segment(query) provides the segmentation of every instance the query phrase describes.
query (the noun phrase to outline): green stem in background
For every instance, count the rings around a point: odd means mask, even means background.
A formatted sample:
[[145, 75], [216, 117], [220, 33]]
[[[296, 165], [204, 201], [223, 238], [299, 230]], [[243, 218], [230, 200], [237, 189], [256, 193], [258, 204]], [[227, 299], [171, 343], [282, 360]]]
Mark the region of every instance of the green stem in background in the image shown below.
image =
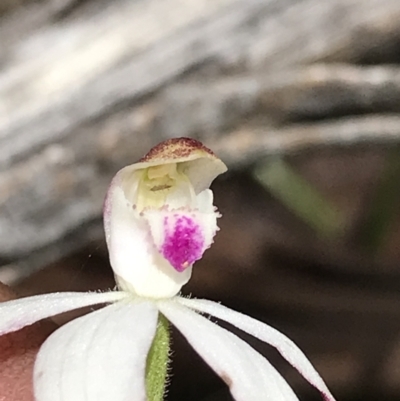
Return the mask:
[[344, 219], [341, 213], [314, 187], [284, 161], [280, 159], [272, 159], [261, 164], [255, 169], [254, 174], [256, 178], [271, 194], [277, 198], [287, 207], [310, 226], [316, 230], [319, 235], [332, 238], [336, 237], [342, 233], [344, 225]]
[[159, 313], [157, 328], [155, 336], [147, 358], [146, 369], [146, 385], [148, 401], [162, 401], [164, 398], [168, 369], [170, 345], [170, 338], [169, 323], [163, 315]]
[[372, 254], [378, 254], [384, 244], [390, 229], [392, 227], [399, 209], [400, 197], [400, 149], [397, 147], [389, 152], [384, 169], [377, 187], [372, 196], [372, 201], [365, 219], [360, 231], [360, 243], [364, 250], [368, 251]]

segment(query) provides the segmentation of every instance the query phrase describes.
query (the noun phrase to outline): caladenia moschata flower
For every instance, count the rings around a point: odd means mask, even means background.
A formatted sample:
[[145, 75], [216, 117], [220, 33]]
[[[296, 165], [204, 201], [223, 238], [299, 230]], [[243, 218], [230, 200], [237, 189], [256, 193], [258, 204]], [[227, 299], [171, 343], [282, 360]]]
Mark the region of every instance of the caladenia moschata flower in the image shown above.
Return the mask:
[[42, 346], [38, 354], [34, 370], [34, 391], [37, 401], [160, 401], [163, 397], [169, 353], [169, 321], [178, 329], [192, 346], [229, 387], [234, 399], [242, 401], [281, 400], [285, 401], [298, 400], [289, 385], [266, 359], [241, 339], [210, 321], [204, 314], [223, 320], [273, 346], [329, 401], [335, 400], [319, 375], [305, 356], [295, 344], [281, 333], [266, 324], [211, 301], [183, 298], [178, 295], [182, 287], [190, 278], [193, 265], [211, 244], [218, 229], [217, 224], [218, 213], [213, 205], [213, 195], [209, 187], [214, 178], [226, 170], [225, 165], [208, 149], [194, 139], [180, 138], [166, 141], [155, 147], [140, 161], [119, 171], [112, 182], [105, 201], [104, 214], [106, 238], [118, 290], [102, 293], [58, 293], [29, 297], [0, 304], [0, 334], [12, 332], [45, 318], [71, 310], [97, 304], [110, 304], [103, 308], [67, 323], [51, 335]]

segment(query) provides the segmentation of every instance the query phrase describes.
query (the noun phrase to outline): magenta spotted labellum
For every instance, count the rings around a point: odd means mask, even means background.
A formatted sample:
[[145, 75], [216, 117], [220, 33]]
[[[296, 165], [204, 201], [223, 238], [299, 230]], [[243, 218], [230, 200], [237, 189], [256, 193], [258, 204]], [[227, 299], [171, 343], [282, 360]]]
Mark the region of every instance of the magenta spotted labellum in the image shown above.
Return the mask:
[[195, 216], [180, 215], [175, 212], [173, 215], [164, 217], [164, 233], [165, 239], [160, 251], [164, 258], [180, 273], [202, 257], [205, 248], [204, 246], [205, 242], [203, 233], [200, 224], [195, 220]]

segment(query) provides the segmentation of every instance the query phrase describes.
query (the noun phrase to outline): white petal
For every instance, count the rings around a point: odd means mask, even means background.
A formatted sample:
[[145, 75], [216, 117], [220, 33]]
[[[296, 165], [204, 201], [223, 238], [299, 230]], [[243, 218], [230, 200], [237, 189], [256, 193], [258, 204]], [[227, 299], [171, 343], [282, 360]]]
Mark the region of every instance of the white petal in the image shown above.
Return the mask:
[[25, 326], [30, 325], [38, 321], [61, 313], [91, 305], [114, 302], [122, 299], [129, 295], [123, 292], [87, 293], [64, 293], [56, 293], [40, 295], [13, 300], [0, 303], [0, 335], [18, 330]]
[[205, 300], [179, 298], [180, 303], [202, 313], [208, 314], [228, 322], [247, 333], [275, 347], [287, 361], [299, 371], [303, 376], [309, 382], [320, 391], [325, 399], [331, 401], [335, 400], [321, 377], [301, 350], [288, 338], [277, 330], [266, 324], [241, 313], [237, 312], [217, 303], [211, 301]]
[[174, 324], [198, 353], [225, 382], [229, 387], [234, 398], [238, 401], [293, 401], [298, 399], [290, 387], [270, 363], [245, 342], [226, 330], [218, 326], [199, 314], [181, 305], [174, 300], [169, 301], [162, 301], [158, 303], [160, 311]]
[[146, 401], [145, 377], [146, 358], [155, 334], [158, 312], [154, 304], [147, 302], [138, 303], [130, 302], [120, 302], [75, 320], [60, 328], [47, 339], [40, 350], [36, 361], [34, 373], [34, 388], [37, 401]]

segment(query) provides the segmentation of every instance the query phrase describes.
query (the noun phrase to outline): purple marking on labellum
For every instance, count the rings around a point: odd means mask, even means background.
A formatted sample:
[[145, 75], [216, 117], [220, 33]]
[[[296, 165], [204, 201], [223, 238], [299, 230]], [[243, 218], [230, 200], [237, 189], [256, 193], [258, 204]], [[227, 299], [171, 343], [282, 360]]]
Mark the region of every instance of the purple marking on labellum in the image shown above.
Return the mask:
[[204, 239], [202, 231], [196, 221], [189, 217], [184, 215], [165, 216], [164, 221], [165, 239], [161, 249], [162, 254], [178, 272], [182, 272], [188, 267], [201, 258], [204, 251]]

